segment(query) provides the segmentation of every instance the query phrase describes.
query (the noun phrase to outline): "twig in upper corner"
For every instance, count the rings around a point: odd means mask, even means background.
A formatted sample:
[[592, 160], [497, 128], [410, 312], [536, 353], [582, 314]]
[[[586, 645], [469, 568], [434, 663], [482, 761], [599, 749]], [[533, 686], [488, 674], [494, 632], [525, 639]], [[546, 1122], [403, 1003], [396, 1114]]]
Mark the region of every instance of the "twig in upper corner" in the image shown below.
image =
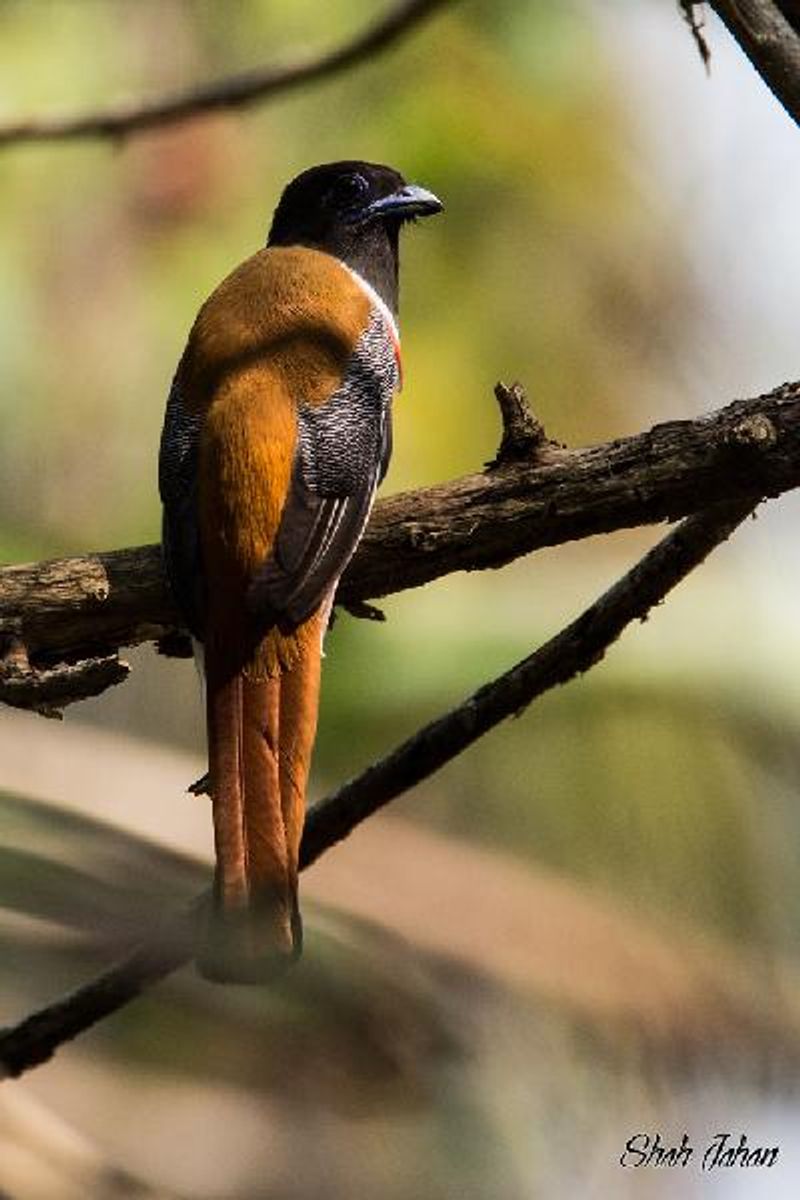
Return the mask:
[[698, 15], [698, 9], [702, 9], [705, 0], [679, 0], [679, 7], [693, 37], [695, 44], [707, 74], [710, 75], [711, 52], [703, 31], [705, 23], [703, 18]]
[[772, 92], [795, 122], [800, 126], [800, 6], [795, 0], [731, 0], [707, 0]]

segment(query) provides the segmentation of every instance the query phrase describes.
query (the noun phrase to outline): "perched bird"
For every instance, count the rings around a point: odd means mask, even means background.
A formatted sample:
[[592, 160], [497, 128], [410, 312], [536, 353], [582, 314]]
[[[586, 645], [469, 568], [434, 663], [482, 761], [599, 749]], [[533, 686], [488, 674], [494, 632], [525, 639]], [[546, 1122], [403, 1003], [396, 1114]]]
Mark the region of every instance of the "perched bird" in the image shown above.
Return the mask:
[[245, 982], [265, 978], [300, 954], [302, 931], [297, 899], [298, 856], [305, 811], [305, 795], [317, 719], [321, 646], [337, 582], [359, 542], [391, 453], [391, 400], [400, 383], [400, 344], [397, 324], [399, 231], [404, 222], [441, 210], [441, 201], [388, 167], [354, 161], [312, 167], [287, 185], [275, 212], [266, 247], [235, 268], [199, 310], [169, 393], [160, 450], [159, 485], [164, 509], [163, 548], [167, 575], [179, 609], [201, 648], [206, 684], [207, 736], [216, 857], [214, 904], [197, 964], [208, 978]]

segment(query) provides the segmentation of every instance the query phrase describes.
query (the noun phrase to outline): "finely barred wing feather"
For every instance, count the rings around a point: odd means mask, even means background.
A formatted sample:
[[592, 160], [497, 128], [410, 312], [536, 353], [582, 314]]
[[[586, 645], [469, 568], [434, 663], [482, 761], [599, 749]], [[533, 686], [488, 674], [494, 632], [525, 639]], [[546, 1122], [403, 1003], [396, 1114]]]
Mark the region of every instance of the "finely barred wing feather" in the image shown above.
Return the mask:
[[299, 405], [299, 435], [291, 482], [272, 553], [253, 581], [249, 595], [250, 608], [262, 618], [286, 626], [298, 626], [318, 608], [343, 571], [355, 549], [367, 523], [377, 487], [386, 470], [391, 449], [391, 400], [399, 379], [394, 347], [383, 317], [376, 311], [355, 349], [343, 383], [323, 406]]

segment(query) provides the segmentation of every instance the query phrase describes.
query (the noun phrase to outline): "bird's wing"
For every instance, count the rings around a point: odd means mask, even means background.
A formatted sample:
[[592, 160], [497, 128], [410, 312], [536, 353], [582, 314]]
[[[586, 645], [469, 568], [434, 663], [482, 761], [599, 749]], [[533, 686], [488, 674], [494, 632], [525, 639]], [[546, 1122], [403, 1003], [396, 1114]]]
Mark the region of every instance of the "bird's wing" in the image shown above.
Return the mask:
[[280, 625], [292, 627], [303, 623], [318, 607], [339, 578], [356, 547], [368, 519], [377, 486], [384, 475], [391, 450], [391, 399], [398, 382], [398, 368], [394, 344], [383, 316], [376, 309], [356, 346], [341, 384], [324, 404], [298, 406], [298, 438], [290, 485], [270, 556], [254, 576], [247, 599], [252, 612]]
[[159, 461], [159, 490], [163, 506], [162, 545], [166, 575], [178, 607], [193, 634], [202, 638], [205, 604], [197, 511], [197, 461], [201, 416], [183, 405], [177, 374], [169, 393], [161, 439]]

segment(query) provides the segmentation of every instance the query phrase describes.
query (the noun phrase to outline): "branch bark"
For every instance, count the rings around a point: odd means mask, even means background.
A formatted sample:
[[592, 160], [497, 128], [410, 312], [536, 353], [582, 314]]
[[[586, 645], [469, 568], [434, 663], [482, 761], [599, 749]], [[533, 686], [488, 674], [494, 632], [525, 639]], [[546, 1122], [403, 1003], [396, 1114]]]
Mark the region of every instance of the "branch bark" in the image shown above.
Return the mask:
[[[370, 599], [421, 585], [454, 571], [494, 568], [540, 548], [619, 529], [681, 518], [719, 502], [775, 496], [800, 484], [800, 383], [791, 383], [753, 400], [741, 401], [694, 420], [669, 422], [606, 444], [568, 451], [547, 441], [534, 419], [520, 416], [506, 396], [504, 440], [497, 458], [485, 471], [441, 485], [391, 497], [378, 503], [358, 552], [342, 580], [336, 602], [357, 609]], [[72, 696], [61, 686], [57, 699], [43, 686], [27, 697], [14, 693], [3, 665], [3, 632], [22, 643], [31, 670], [49, 670], [58, 662], [77, 663], [113, 655], [120, 646], [162, 638], [179, 627], [179, 618], [166, 589], [157, 546], [0, 569], [0, 700], [35, 708], [83, 698], [78, 674]]]
[[[501, 721], [521, 711], [542, 694], [595, 666], [631, 621], [645, 619], [650, 611], [754, 510], [756, 500], [737, 500], [686, 519], [665, 537], [625, 575], [565, 629], [520, 663], [483, 687], [450, 712], [431, 723], [309, 812], [300, 851], [303, 870], [380, 808], [445, 765]], [[80, 989], [0, 1032], [0, 1077], [16, 1077], [48, 1060], [59, 1047], [123, 1006], [192, 958], [195, 944], [195, 914], [206, 900], [202, 896], [189, 910], [167, 921], [159, 935]]]
[[710, 0], [711, 6], [720, 18], [772, 92], [796, 123], [800, 125], [800, 5], [797, 0], [736, 0]]
[[88, 139], [113, 139], [197, 117], [210, 112], [243, 108], [291, 89], [330, 77], [380, 54], [444, 5], [448, 0], [400, 0], [386, 14], [343, 45], [321, 56], [305, 57], [284, 65], [260, 67], [151, 101], [139, 101], [81, 113], [28, 117], [0, 125], [0, 147], [37, 141]]

